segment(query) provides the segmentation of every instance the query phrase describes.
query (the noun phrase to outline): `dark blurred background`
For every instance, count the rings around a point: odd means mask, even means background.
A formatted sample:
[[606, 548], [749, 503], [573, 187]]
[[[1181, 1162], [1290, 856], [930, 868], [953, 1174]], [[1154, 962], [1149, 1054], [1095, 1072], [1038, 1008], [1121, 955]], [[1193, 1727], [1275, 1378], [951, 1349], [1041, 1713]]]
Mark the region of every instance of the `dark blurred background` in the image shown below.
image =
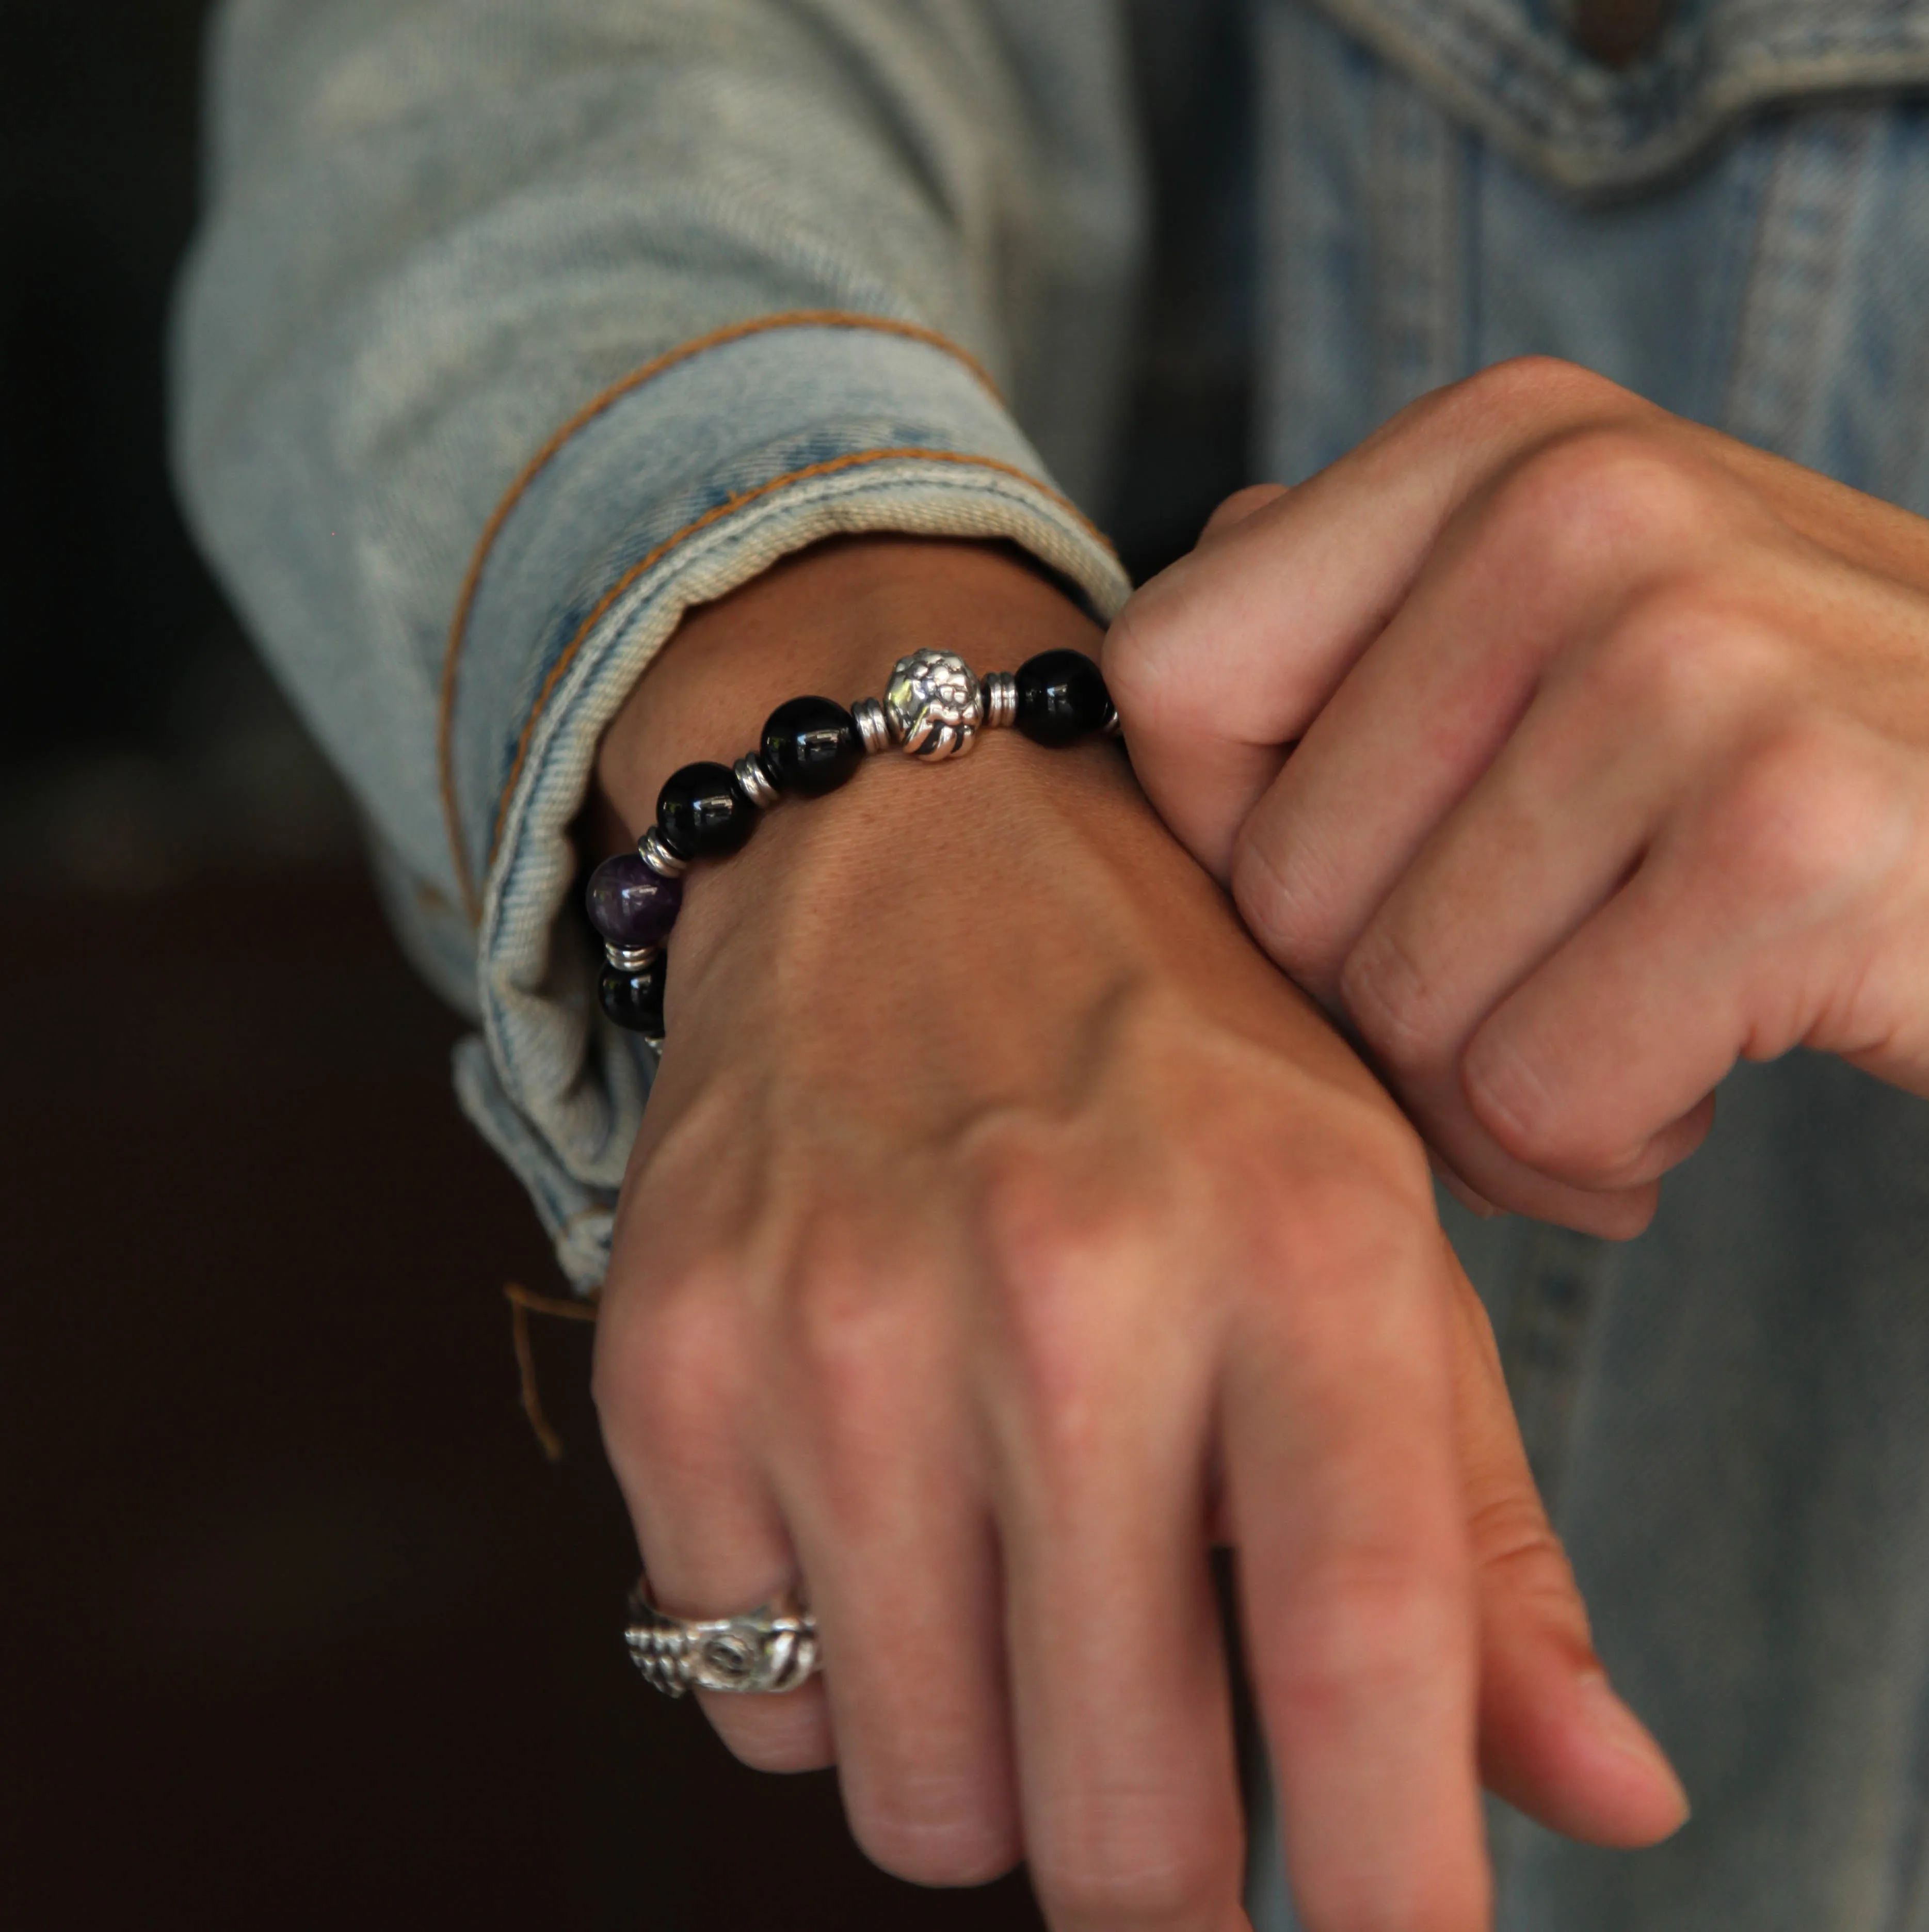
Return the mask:
[[565, 1460], [546, 1462], [520, 1413], [503, 1284], [564, 1292], [520, 1192], [457, 1114], [446, 1070], [457, 1026], [403, 968], [373, 904], [346, 800], [247, 650], [181, 529], [163, 460], [162, 340], [170, 279], [193, 220], [200, 0], [0, 0], [0, 417], [9, 511], [0, 520], [0, 979], [4, 979], [0, 1444], [10, 1533], [0, 1604], [0, 1921], [10, 1928], [1028, 1928], [1038, 1923], [1020, 1879], [978, 1894], [923, 1894], [872, 1871], [849, 1842], [830, 1778], [759, 1779], [727, 1759], [692, 1707], [654, 1698], [630, 1673], [617, 1635], [634, 1552], [588, 1408], [586, 1328], [539, 1322], [533, 1342]]

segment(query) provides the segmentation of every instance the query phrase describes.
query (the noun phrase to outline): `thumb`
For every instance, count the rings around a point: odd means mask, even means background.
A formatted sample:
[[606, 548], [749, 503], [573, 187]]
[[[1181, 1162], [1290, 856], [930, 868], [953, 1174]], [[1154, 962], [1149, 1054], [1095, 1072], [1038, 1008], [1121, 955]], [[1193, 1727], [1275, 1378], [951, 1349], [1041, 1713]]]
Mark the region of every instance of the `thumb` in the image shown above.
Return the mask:
[[1251, 710], [1214, 705], [1212, 720], [1202, 728], [1202, 701], [1224, 684], [1230, 666], [1217, 662], [1225, 647], [1243, 660], [1250, 640], [1209, 625], [1215, 635], [1201, 637], [1194, 618], [1200, 608], [1196, 566], [1226, 549], [1233, 535], [1289, 494], [1285, 485], [1269, 483], [1243, 488], [1224, 500], [1209, 517], [1193, 550], [1140, 587], [1116, 618], [1101, 646], [1101, 658], [1110, 692], [1119, 710], [1135, 774], [1175, 835], [1224, 884], [1228, 884], [1239, 826], [1276, 776], [1286, 754], [1269, 714], [1261, 724]]
[[1493, 1792], [1552, 1829], [1593, 1844], [1624, 1848], [1651, 1844], [1676, 1830], [1688, 1815], [1688, 1801], [1676, 1775], [1645, 1727], [1613, 1692], [1592, 1647], [1586, 1614], [1568, 1560], [1547, 1520], [1522, 1446], [1485, 1310], [1458, 1264], [1455, 1396], [1463, 1482], [1476, 1573], [1481, 1642], [1480, 1744], [1482, 1779]]

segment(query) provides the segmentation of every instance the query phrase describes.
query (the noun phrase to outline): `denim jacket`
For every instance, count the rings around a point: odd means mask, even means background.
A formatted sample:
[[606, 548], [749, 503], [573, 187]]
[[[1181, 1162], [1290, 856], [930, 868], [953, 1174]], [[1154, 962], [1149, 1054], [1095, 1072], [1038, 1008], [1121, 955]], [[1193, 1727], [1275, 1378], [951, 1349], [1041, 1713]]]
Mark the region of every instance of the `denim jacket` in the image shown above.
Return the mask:
[[[571, 838], [600, 732], [684, 610], [832, 532], [885, 530], [1013, 540], [1055, 568], [1104, 616], [1128, 586], [1099, 527], [1142, 528], [1206, 481], [1310, 474], [1416, 394], [1509, 354], [1544, 350], [1588, 364], [1666, 406], [1929, 514], [1929, 0], [1682, 0], [1657, 45], [1618, 73], [1577, 51], [1556, 0], [231, 0], [212, 41], [208, 216], [184, 284], [175, 338], [177, 464], [197, 531], [270, 659], [360, 797], [393, 917], [423, 970], [477, 1022], [455, 1066], [462, 1105], [527, 1184], [574, 1280], [601, 1279], [616, 1190], [648, 1085], [648, 1058], [598, 1018]], [[1667, 1186], [1655, 1227], [1620, 1248], [1521, 1221], [1451, 1226], [1493, 1311], [1529, 1449], [1595, 1612], [1603, 1654], [1684, 1771], [1698, 1815], [1670, 1845], [1640, 1856], [1592, 1852], [1495, 1810], [1505, 1932], [1929, 1931], [1929, 1107], [1828, 1061], [1799, 1054], [1730, 1078], [1712, 1142]], [[1264, 1806], [1254, 1811], [1252, 1909], [1263, 1928], [1294, 1922]]]

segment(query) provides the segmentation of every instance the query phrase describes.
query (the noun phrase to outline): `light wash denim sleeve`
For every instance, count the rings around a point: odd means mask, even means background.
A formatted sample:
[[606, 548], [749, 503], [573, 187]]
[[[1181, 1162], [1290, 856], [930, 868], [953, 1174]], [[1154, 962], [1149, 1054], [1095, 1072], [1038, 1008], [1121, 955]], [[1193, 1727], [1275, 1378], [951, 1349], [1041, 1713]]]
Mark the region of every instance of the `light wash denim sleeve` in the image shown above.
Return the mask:
[[1079, 508], [1102, 467], [1140, 221], [1119, 27], [1107, 0], [232, 0], [217, 16], [211, 50], [208, 212], [184, 284], [175, 338], [176, 461], [194, 525], [249, 626], [360, 799], [396, 922], [423, 969], [481, 1024], [457, 1058], [464, 1106], [529, 1185], [572, 1279], [601, 1279], [614, 1196], [647, 1088], [648, 1058], [598, 1014], [592, 949], [568, 903], [582, 856], [570, 842], [600, 733], [687, 607], [718, 596], [786, 553], [840, 531], [891, 530], [1016, 540], [1109, 612], [1127, 587], [1115, 559]]

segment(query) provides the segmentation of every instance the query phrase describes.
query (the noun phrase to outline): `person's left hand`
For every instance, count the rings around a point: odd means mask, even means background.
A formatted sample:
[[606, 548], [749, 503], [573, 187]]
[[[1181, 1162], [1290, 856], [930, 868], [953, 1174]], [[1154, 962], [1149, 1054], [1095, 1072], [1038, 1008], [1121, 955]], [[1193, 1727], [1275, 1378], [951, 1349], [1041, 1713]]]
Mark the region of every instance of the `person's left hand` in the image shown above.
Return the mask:
[[1902, 1087], [1929, 1094], [1929, 522], [1666, 413], [1574, 367], [1534, 359], [1499, 366], [1415, 404], [1346, 459], [1291, 492], [1263, 485], [1222, 506], [1197, 549], [1137, 593], [1107, 638], [1104, 664], [1140, 779], [1176, 833], [1231, 890], [1251, 929], [1278, 964], [1349, 1022], [1439, 1155], [1476, 1198], [1602, 1234], [1634, 1233], [1652, 1214], [1658, 1177], [1700, 1144], [1727, 1069], [1803, 1045], [1832, 1052]]

